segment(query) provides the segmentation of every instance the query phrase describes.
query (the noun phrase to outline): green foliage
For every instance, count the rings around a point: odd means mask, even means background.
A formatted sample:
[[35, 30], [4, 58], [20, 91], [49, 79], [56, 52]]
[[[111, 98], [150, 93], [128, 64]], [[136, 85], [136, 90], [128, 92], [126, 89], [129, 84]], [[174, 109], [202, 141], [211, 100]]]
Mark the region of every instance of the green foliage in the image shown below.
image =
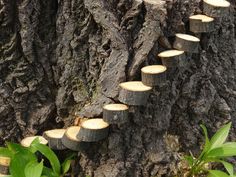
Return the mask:
[[25, 167], [25, 168], [24, 172], [26, 177], [32, 177], [32, 173], [34, 176], [35, 177], [41, 177], [43, 169], [43, 162], [42, 160], [39, 164], [37, 161], [32, 161], [28, 163]]
[[[200, 125], [203, 130], [205, 138], [205, 144], [203, 149], [199, 157], [197, 158], [191, 155], [192, 156], [186, 156], [185, 159], [188, 163], [190, 169], [189, 176], [197, 176], [201, 174], [208, 173], [208, 177], [236, 177], [236, 174], [234, 174], [233, 165], [225, 161], [225, 158], [236, 156], [236, 142], [226, 142], [226, 140], [228, 136], [231, 125], [231, 123], [228, 123], [217, 131], [210, 140], [208, 137], [208, 135], [206, 127], [204, 125]], [[210, 170], [206, 168], [205, 168], [208, 163], [211, 163], [214, 162], [222, 163], [227, 171], [227, 173], [217, 170]]]
[[53, 151], [48, 147], [45, 145], [39, 143], [35, 141], [33, 141], [31, 145], [34, 149], [36, 149], [48, 159], [52, 167], [53, 171], [55, 174], [56, 175], [60, 176], [61, 168], [60, 163], [57, 157]]
[[72, 160], [75, 156], [75, 154], [72, 154], [66, 158], [62, 164], [62, 170], [63, 174], [65, 174], [69, 171], [72, 161]]
[[[2, 147], [0, 147], [0, 156], [9, 157], [11, 158], [10, 167], [10, 174], [12, 174], [7, 176], [9, 177], [61, 177], [65, 175], [69, 170], [71, 165], [71, 161], [74, 156], [74, 155], [69, 156], [61, 165], [59, 160], [54, 152], [47, 146], [39, 143], [39, 139], [37, 138], [31, 143], [30, 147], [27, 148], [15, 143], [7, 143], [7, 147], [6, 148]], [[38, 162], [39, 158], [38, 160], [37, 152], [40, 152], [44, 157], [44, 159], [48, 159], [50, 163], [51, 167], [48, 167], [44, 166], [44, 160], [41, 160], [41, 162]]]
[[209, 174], [208, 177], [236, 177], [236, 174], [234, 172], [234, 168], [232, 164], [222, 160], [223, 161], [220, 161], [224, 166], [227, 172], [227, 173], [217, 170], [209, 170]]

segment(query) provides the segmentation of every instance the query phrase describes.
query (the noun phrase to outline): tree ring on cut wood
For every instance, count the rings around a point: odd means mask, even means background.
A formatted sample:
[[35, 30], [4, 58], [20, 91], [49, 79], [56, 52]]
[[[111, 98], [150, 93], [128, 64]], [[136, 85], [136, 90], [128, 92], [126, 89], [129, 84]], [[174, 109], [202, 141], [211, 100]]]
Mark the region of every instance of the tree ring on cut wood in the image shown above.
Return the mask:
[[103, 120], [108, 123], [111, 124], [119, 124], [127, 122], [128, 118], [129, 110], [128, 112], [129, 108], [127, 105], [123, 104], [108, 104], [103, 107]]
[[178, 33], [177, 35], [176, 33], [176, 39], [173, 46], [174, 48], [180, 50], [192, 53], [198, 53], [198, 51], [200, 39], [196, 37], [191, 35]]
[[129, 81], [131, 82], [126, 82], [122, 83], [119, 85], [120, 87], [119, 97], [118, 98], [120, 102], [130, 105], [138, 106], [139, 105], [146, 105], [150, 92], [152, 88], [153, 87], [150, 87], [145, 85], [140, 81]]
[[214, 30], [214, 18], [209, 17], [205, 15], [200, 15], [200, 14], [198, 15], [194, 15], [189, 17], [190, 23], [190, 31], [194, 32], [195, 33], [205, 33], [210, 32]]
[[10, 157], [6, 157], [0, 156], [0, 174], [4, 175], [8, 175], [9, 174], [9, 170], [10, 162], [11, 161]]
[[63, 145], [62, 140], [62, 138], [66, 130], [64, 129], [55, 129], [51, 130], [45, 131], [43, 135], [48, 142], [48, 146], [52, 149], [57, 150], [61, 150], [68, 149]]
[[187, 61], [184, 51], [176, 50], [168, 50], [164, 51], [158, 54], [158, 57], [161, 58], [162, 62], [162, 64], [168, 68], [173, 68], [184, 67], [186, 65]]
[[81, 125], [80, 131], [78, 132], [77, 137], [79, 141], [88, 142], [96, 142], [101, 140], [107, 137], [108, 136], [109, 124], [102, 119], [100, 118], [96, 118], [94, 119], [90, 119], [86, 121], [84, 121]]
[[224, 0], [203, 0], [203, 10], [204, 14], [205, 14], [212, 17], [217, 18], [218, 18], [226, 14], [227, 14], [228, 8], [230, 7], [230, 3], [228, 1]]
[[146, 66], [141, 69], [142, 81], [143, 84], [149, 86], [154, 86], [161, 85], [165, 82], [166, 78], [166, 73], [164, 72], [168, 69], [164, 66], [162, 65], [149, 65], [151, 66]]
[[33, 141], [37, 138], [39, 138], [39, 141], [40, 143], [45, 145], [49, 143], [48, 142], [43, 136], [32, 136], [24, 138], [21, 142], [21, 145], [25, 147], [29, 147]]

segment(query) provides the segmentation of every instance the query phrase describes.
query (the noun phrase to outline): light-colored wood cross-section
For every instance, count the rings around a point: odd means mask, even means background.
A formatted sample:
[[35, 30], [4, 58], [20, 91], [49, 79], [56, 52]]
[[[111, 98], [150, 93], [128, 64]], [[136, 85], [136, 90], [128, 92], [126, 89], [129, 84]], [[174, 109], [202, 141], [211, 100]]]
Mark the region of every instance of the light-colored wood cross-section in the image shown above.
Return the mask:
[[141, 69], [142, 79], [142, 83], [145, 85], [153, 87], [154, 86], [161, 85], [165, 82], [166, 76], [165, 72], [167, 69], [165, 66], [161, 65], [149, 65], [151, 66], [146, 66]]
[[176, 50], [172, 49], [174, 50], [167, 50], [162, 52], [158, 54], [158, 57], [161, 58], [162, 62], [162, 64], [168, 68], [174, 68], [185, 67], [187, 64], [186, 55], [185, 57], [185, 52], [180, 50]]
[[189, 17], [190, 23], [190, 31], [194, 32], [195, 33], [205, 33], [210, 32], [214, 30], [214, 18], [204, 15], [198, 14], [200, 15], [194, 15]]
[[120, 84], [119, 86], [124, 89], [131, 91], [138, 92], [142, 92], [149, 91], [153, 88], [148, 86], [147, 86], [142, 83], [143, 82], [137, 81], [128, 81], [130, 82], [125, 82]]
[[166, 50], [168, 51], [164, 51], [159, 54], [158, 53], [158, 57], [163, 58], [168, 58], [178, 56], [184, 54], [184, 51], [176, 50]]
[[37, 138], [38, 138], [40, 143], [45, 145], [49, 143], [48, 142], [43, 136], [32, 136], [24, 138], [21, 142], [21, 145], [25, 147], [29, 147], [33, 141]]
[[229, 10], [230, 4], [228, 1], [224, 0], [203, 0], [203, 13], [211, 17], [218, 18], [219, 18], [228, 14]]
[[129, 107], [127, 105], [123, 104], [108, 104], [103, 107], [103, 119], [104, 121], [109, 123], [110, 124], [120, 124], [124, 123], [128, 121], [128, 115], [129, 111], [128, 113]]
[[105, 105], [103, 108], [107, 110], [114, 111], [121, 111], [128, 110], [128, 106], [124, 104], [107, 104], [109, 105]]
[[10, 157], [8, 157], [0, 156], [0, 165], [5, 166], [9, 166], [10, 165], [10, 161], [11, 161]]
[[49, 147], [56, 150], [62, 150], [67, 148], [63, 145], [62, 141], [62, 137], [64, 136], [66, 130], [64, 129], [52, 129], [54, 130], [49, 130], [44, 132], [43, 137], [44, 135], [45, 139], [47, 139]]
[[200, 39], [194, 36], [186, 34], [177, 33], [176, 35], [176, 39], [173, 46], [174, 48], [180, 50], [192, 53], [196, 53], [200, 52], [198, 51]]
[[200, 39], [194, 36], [186, 34], [177, 33], [176, 36], [177, 37], [187, 41], [198, 42], [200, 42]]
[[204, 23], [205, 22], [206, 23], [214, 21], [214, 18], [204, 15], [200, 14], [196, 15], [194, 15], [189, 17], [189, 19], [196, 20], [198, 20]]
[[94, 142], [99, 141], [107, 137], [108, 136], [109, 124], [102, 119], [100, 118], [95, 118], [84, 121], [81, 125], [81, 127], [79, 132], [77, 136], [77, 139], [81, 140], [79, 141], [90, 142]]
[[81, 125], [81, 127], [88, 129], [93, 129], [95, 130], [107, 128], [107, 127], [110, 125], [103, 120], [104, 119], [97, 118], [95, 119], [90, 119], [86, 121], [84, 121]]
[[70, 126], [72, 127], [68, 127], [65, 132], [62, 138], [62, 141], [63, 145], [69, 149], [76, 151], [79, 151], [81, 149], [80, 142], [77, 138], [77, 134], [79, 133], [80, 129], [80, 127], [78, 126]]
[[149, 97], [150, 92], [152, 88], [152, 87], [144, 85], [141, 81], [131, 81], [122, 83], [118, 86], [120, 86], [119, 98], [118, 96], [119, 101], [125, 104], [130, 105], [135, 105], [137, 106], [142, 105], [146, 105], [148, 97]]
[[224, 0], [203, 0], [203, 2], [208, 4], [212, 6], [219, 7], [229, 7], [230, 5], [230, 3], [228, 1]]
[[150, 66], [146, 66], [141, 69], [142, 72], [146, 74], [159, 74], [164, 72], [168, 69], [164, 66], [162, 65], [148, 65]]

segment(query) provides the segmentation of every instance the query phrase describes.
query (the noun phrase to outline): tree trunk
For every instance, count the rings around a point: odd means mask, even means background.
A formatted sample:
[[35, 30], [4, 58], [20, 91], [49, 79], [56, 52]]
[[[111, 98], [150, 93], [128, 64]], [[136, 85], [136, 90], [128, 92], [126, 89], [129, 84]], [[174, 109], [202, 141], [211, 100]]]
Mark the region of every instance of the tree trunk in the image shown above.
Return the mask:
[[[122, 82], [141, 79], [140, 67], [152, 64], [161, 64], [161, 60], [156, 58], [158, 53], [171, 48], [176, 33], [194, 34], [189, 32], [188, 16], [201, 13], [203, 9], [201, 0], [190, 0], [186, 1], [176, 0], [165, 1], [157, 0], [155, 4], [140, 0], [14, 0], [0, 0], [0, 136], [1, 144], [6, 140], [19, 141], [26, 135], [42, 134], [45, 129], [67, 127], [72, 124], [76, 116], [94, 118], [102, 116], [102, 109], [104, 104], [118, 102], [118, 85]], [[129, 122], [121, 126], [111, 126], [108, 139], [95, 143], [87, 152], [79, 153], [80, 177], [86, 174], [97, 177], [130, 177], [173, 176], [179, 160], [177, 153], [183, 151], [187, 153], [191, 150], [197, 152], [203, 139], [199, 124], [203, 122], [209, 129], [210, 135], [227, 121], [232, 121], [235, 129], [236, 105], [236, 4], [235, 0], [230, 0], [231, 4], [227, 14], [221, 19], [217, 19], [213, 33], [201, 34], [200, 53], [196, 54], [188, 54], [189, 65], [184, 68], [169, 70], [165, 84], [154, 88], [145, 107], [131, 107]], [[231, 138], [236, 139], [236, 133], [232, 130]]]

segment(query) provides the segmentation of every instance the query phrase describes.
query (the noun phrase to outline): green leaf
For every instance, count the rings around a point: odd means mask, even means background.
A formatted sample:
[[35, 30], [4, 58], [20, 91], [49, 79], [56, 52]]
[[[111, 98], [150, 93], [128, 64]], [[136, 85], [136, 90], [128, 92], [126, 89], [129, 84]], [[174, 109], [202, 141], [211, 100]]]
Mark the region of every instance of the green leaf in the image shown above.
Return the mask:
[[65, 161], [62, 165], [62, 167], [63, 175], [67, 173], [69, 171], [71, 164], [72, 160], [69, 160], [69, 159]]
[[228, 142], [224, 143], [221, 147], [230, 147], [235, 148], [236, 146], [236, 142]]
[[11, 160], [10, 165], [10, 174], [14, 177], [25, 177], [24, 170], [25, 167], [28, 162], [28, 161], [23, 158], [22, 159], [22, 155], [17, 153], [18, 154], [15, 154], [13, 159]]
[[226, 143], [224, 144], [220, 147], [215, 148], [211, 150], [211, 151], [207, 153], [207, 157], [215, 157], [219, 158], [226, 157], [236, 156], [236, 142], [232, 142], [230, 143]]
[[49, 161], [51, 165], [54, 172], [55, 173], [58, 175], [60, 175], [61, 169], [60, 163], [57, 157], [53, 151], [48, 147], [47, 146], [36, 142], [32, 142], [31, 146], [36, 149], [44, 155]]
[[231, 177], [229, 175], [221, 171], [217, 170], [209, 170], [210, 175], [209, 173], [208, 177]]
[[193, 156], [185, 156], [184, 158], [188, 163], [190, 167], [193, 166], [195, 160]]
[[204, 133], [205, 141], [204, 150], [203, 148], [203, 153], [207, 151], [208, 151], [208, 150], [210, 146], [210, 141], [208, 137], [208, 135], [207, 128], [203, 125], [202, 124], [200, 125]]
[[9, 146], [15, 153], [11, 160], [10, 165], [10, 172], [13, 177], [25, 177], [24, 170], [24, 169], [28, 162], [33, 161], [37, 161], [35, 154], [34, 154], [28, 150], [24, 148], [20, 148], [22, 147], [15, 145], [17, 144], [8, 144]]
[[43, 169], [42, 176], [51, 177], [60, 177], [58, 175], [54, 174], [53, 170], [44, 166]]
[[73, 153], [67, 157], [62, 164], [62, 167], [63, 175], [67, 173], [69, 171], [71, 164], [72, 160], [76, 155], [77, 154]]
[[231, 122], [225, 125], [217, 131], [211, 139], [210, 141], [210, 145], [209, 150], [213, 149], [222, 145], [226, 140], [228, 136], [230, 128], [232, 123]]
[[230, 175], [232, 177], [234, 176], [234, 168], [232, 164], [225, 161], [220, 161], [224, 166], [227, 171]]
[[28, 149], [16, 143], [14, 143], [6, 142], [8, 149], [13, 153], [29, 151]]
[[25, 170], [25, 176], [28, 177], [41, 177], [42, 172], [43, 168], [43, 161], [42, 161], [39, 163], [35, 161], [33, 161], [29, 162], [26, 166], [24, 172]]
[[0, 147], [0, 156], [3, 157], [8, 157], [12, 158], [12, 154], [13, 155], [11, 151], [9, 149], [2, 147]]
[[[40, 142], [39, 137], [35, 138], [31, 143], [31, 144], [35, 143], [33, 144], [40, 144]], [[28, 147], [31, 152], [34, 153], [38, 150], [34, 147], [30, 145], [29, 147]]]

